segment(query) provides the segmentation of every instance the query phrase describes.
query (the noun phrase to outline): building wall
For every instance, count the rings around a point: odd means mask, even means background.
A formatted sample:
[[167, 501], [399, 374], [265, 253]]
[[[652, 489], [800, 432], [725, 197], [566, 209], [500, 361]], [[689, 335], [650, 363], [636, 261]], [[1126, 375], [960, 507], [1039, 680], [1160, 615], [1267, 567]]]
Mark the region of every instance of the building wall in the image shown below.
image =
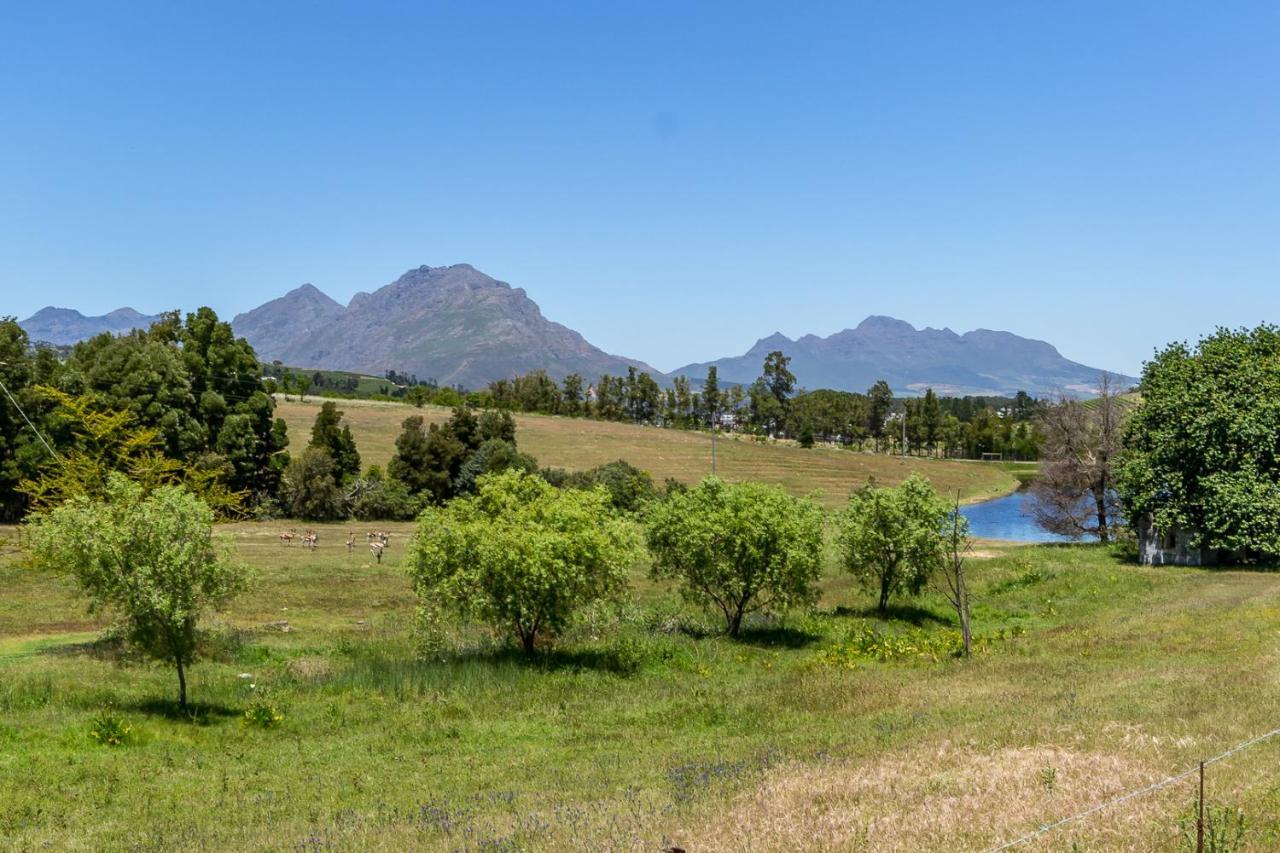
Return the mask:
[[1208, 566], [1218, 564], [1218, 554], [1215, 550], [1191, 546], [1191, 533], [1180, 529], [1163, 534], [1157, 533], [1149, 519], [1141, 519], [1138, 526], [1139, 562], [1146, 565]]

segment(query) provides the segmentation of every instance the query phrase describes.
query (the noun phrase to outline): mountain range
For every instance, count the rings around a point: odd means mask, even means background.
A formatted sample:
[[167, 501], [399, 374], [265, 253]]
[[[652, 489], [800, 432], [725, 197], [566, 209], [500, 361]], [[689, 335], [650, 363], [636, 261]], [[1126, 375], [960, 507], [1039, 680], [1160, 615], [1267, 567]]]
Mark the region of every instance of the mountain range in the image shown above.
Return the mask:
[[39, 341], [61, 346], [70, 345], [104, 332], [119, 334], [126, 333], [135, 328], [147, 328], [159, 317], [152, 315], [144, 315], [131, 308], [123, 307], [101, 316], [85, 316], [76, 310], [49, 306], [42, 309], [20, 323], [32, 341]]
[[[681, 375], [700, 384], [709, 365], [716, 365], [722, 383], [750, 383], [759, 375], [764, 356], [777, 349], [787, 354], [800, 387], [864, 391], [880, 378], [900, 394], [921, 394], [929, 387], [944, 395], [1010, 395], [1021, 389], [1038, 396], [1063, 392], [1088, 396], [1103, 371], [1065, 359], [1052, 345], [1006, 332], [981, 329], [960, 334], [947, 329], [917, 329], [903, 321], [877, 315], [825, 338], [809, 334], [794, 340], [779, 333], [763, 338], [741, 355], [685, 366], [667, 375], [638, 360], [609, 354], [589, 343], [580, 333], [545, 318], [524, 290], [494, 279], [465, 263], [444, 267], [417, 267], [375, 291], [357, 293], [345, 307], [308, 283], [232, 319], [233, 330], [247, 339], [264, 362], [279, 361], [292, 367], [354, 371], [382, 376], [389, 369], [450, 385], [474, 388], [541, 368], [557, 381], [574, 372], [591, 380], [603, 373], [624, 374], [632, 366], [666, 383]], [[148, 325], [155, 319], [126, 307], [99, 317], [87, 317], [71, 309], [45, 308], [21, 323], [32, 339], [67, 345], [107, 330], [117, 334]], [[1116, 376], [1120, 385], [1137, 381], [1131, 377]]]
[[[824, 338], [809, 334], [794, 340], [779, 333], [760, 339], [742, 355], [683, 366], [671, 373], [699, 381], [714, 364], [721, 382], [750, 383], [759, 375], [766, 354], [779, 350], [791, 358], [790, 367], [801, 387], [864, 391], [882, 378], [898, 393], [921, 395], [930, 387], [943, 396], [984, 395], [1011, 395], [1020, 390], [1039, 396], [1056, 394], [1087, 395], [1095, 393], [1102, 370], [1065, 359], [1053, 345], [1006, 332], [980, 329], [959, 334], [949, 329], [915, 328], [905, 321], [883, 316], [870, 316], [857, 325]], [[1115, 374], [1115, 382], [1121, 386], [1138, 382], [1135, 378]]]

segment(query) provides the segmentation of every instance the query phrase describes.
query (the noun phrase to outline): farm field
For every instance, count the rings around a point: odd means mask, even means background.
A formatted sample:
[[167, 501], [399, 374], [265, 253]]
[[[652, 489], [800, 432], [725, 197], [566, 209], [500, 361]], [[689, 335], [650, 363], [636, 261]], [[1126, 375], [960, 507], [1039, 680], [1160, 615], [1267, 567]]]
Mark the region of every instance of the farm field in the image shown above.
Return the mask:
[[[828, 506], [843, 504], [850, 491], [872, 477], [884, 484], [896, 483], [917, 470], [929, 478], [942, 494], [958, 492], [967, 501], [999, 496], [1015, 489], [1019, 481], [1008, 466], [970, 461], [894, 457], [819, 447], [807, 450], [784, 444], [763, 444], [742, 437], [717, 439], [717, 472], [728, 480], [754, 480], [777, 484], [798, 495], [817, 491]], [[583, 419], [529, 414], [515, 414], [519, 449], [534, 455], [542, 466], [579, 470], [622, 459], [650, 473], [659, 486], [668, 477], [692, 484], [710, 472], [711, 456], [708, 434]], [[420, 414], [428, 423], [448, 420], [450, 409], [373, 401], [339, 400], [338, 404], [352, 428], [364, 465], [385, 465], [394, 454], [394, 443], [405, 418]], [[287, 421], [292, 443], [306, 442], [322, 401], [311, 397], [307, 402], [280, 401], [276, 413]]]
[[[968, 663], [949, 658], [942, 647], [953, 623], [940, 596], [930, 594], [877, 620], [869, 597], [828, 564], [821, 601], [814, 611], [752, 624], [740, 641], [730, 641], [638, 564], [633, 568], [634, 606], [597, 610], [563, 637], [556, 651], [528, 664], [477, 629], [452, 625], [428, 638], [415, 630], [415, 600], [399, 567], [411, 525], [393, 525], [390, 555], [381, 566], [340, 544], [355, 525], [321, 526], [319, 551], [279, 545], [277, 525], [246, 523], [223, 528], [258, 575], [254, 587], [212, 623], [204, 659], [189, 674], [195, 720], [176, 716], [172, 670], [121, 659], [65, 582], [26, 570], [11, 527], [0, 560], [0, 833], [9, 849], [660, 849], [665, 842], [690, 850], [981, 849], [1175, 772], [1274, 726], [1280, 670], [1280, 574], [1131, 567], [1097, 546], [982, 546], [971, 567], [980, 653]], [[1024, 849], [1185, 849], [1180, 823], [1193, 799], [1190, 779], [1039, 839]], [[1211, 767], [1209, 801], [1244, 810], [1248, 850], [1280, 845], [1280, 790], [1271, 771], [1280, 755], [1280, 738]], [[132, 727], [129, 744], [110, 749], [90, 739], [94, 717], [109, 709]], [[259, 695], [278, 707], [284, 719], [270, 730], [244, 724], [244, 709]], [[869, 627], [897, 640], [865, 641]]]

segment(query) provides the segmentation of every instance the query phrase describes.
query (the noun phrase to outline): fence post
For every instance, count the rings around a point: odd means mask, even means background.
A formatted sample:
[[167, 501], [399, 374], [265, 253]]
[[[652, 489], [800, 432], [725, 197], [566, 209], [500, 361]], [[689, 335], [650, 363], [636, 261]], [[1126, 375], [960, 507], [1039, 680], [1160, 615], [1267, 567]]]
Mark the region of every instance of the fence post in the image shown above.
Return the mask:
[[1197, 853], [1203, 853], [1204, 849], [1204, 761], [1200, 761], [1199, 766], [1199, 790], [1197, 824], [1197, 843], [1196, 847]]

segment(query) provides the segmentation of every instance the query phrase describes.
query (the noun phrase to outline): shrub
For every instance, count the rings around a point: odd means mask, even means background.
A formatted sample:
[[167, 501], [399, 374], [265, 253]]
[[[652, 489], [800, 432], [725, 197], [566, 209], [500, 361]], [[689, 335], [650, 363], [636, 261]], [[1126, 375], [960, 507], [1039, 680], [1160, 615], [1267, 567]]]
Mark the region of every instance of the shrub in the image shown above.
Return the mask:
[[299, 455], [293, 458], [285, 472], [281, 487], [281, 502], [291, 517], [309, 521], [329, 521], [341, 519], [347, 515], [344, 499], [335, 479], [339, 473], [328, 451], [320, 447], [310, 446]]
[[568, 488], [588, 489], [600, 486], [606, 490], [614, 508], [627, 512], [638, 512], [658, 496], [658, 492], [649, 474], [623, 460], [618, 460], [591, 469], [566, 475], [561, 485]]
[[402, 521], [414, 519], [423, 507], [423, 502], [412, 495], [406, 484], [398, 480], [379, 477], [371, 477], [357, 481], [354, 491], [355, 499], [352, 505], [352, 516], [363, 521], [390, 520]]

